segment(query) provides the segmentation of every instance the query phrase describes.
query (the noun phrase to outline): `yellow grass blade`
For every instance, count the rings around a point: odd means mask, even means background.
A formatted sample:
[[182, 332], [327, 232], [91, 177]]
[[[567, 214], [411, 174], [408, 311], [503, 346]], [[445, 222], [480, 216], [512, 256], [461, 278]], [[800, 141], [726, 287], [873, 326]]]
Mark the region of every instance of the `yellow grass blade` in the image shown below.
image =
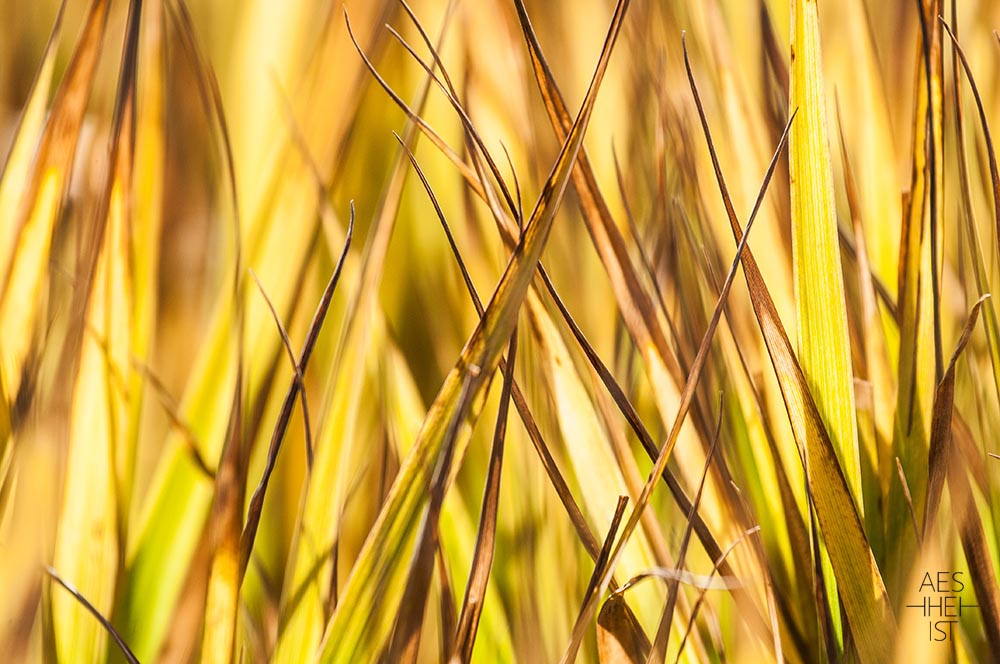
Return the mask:
[[[0, 580], [0, 660], [67, 662], [481, 662], [901, 662], [987, 661], [1000, 646], [1000, 411], [1000, 170], [994, 146], [1000, 64], [1000, 3], [933, 0], [685, 0], [637, 3], [626, 0], [344, 0], [347, 8], [314, 0], [186, 1], [39, 0], [1, 3], [0, 94]], [[927, 571], [962, 575], [952, 594], [964, 607], [943, 644], [921, 610]], [[983, 335], [966, 321], [970, 309], [982, 316]]]
[[[837, 30], [827, 33], [839, 36], [841, 26], [845, 29], [850, 57], [837, 58], [831, 72], [837, 83], [837, 93], [845, 113], [843, 120], [845, 132], [852, 137], [852, 162], [857, 175], [857, 194], [859, 210], [866, 223], [864, 237], [869, 250], [872, 272], [884, 282], [890, 294], [895, 296], [898, 284], [899, 234], [902, 215], [900, 196], [893, 194], [900, 189], [897, 170], [887, 166], [896, 152], [890, 116], [891, 100], [887, 98], [878, 59], [868, 4], [862, 0], [850, 0], [831, 8], [826, 16], [838, 11], [842, 16], [842, 23], [836, 25]], [[894, 365], [896, 349], [892, 349]]]
[[[53, 566], [65, 578], [75, 585], [103, 615], [110, 616], [119, 566], [119, 522], [114, 458], [116, 446], [127, 444], [127, 398], [124, 380], [129, 364], [129, 310], [131, 286], [128, 270], [128, 237], [123, 188], [119, 183], [112, 192], [111, 213], [97, 268], [90, 303], [72, 409], [65, 495], [59, 522]], [[106, 633], [71, 596], [60, 594], [53, 596], [52, 617], [57, 659], [61, 661], [101, 661], [106, 645]]]
[[[242, 577], [240, 566], [240, 540], [246, 479], [243, 409], [242, 361], [238, 361], [239, 373], [233, 397], [228, 434], [216, 478], [215, 492], [209, 526], [209, 534], [212, 557], [205, 603], [204, 631], [201, 644], [200, 661], [211, 664], [229, 664], [237, 658], [237, 625]], [[242, 336], [242, 330], [235, 333]]]
[[[918, 39], [916, 97], [913, 120], [912, 171], [908, 206], [904, 211], [903, 229], [900, 242], [899, 326], [900, 334], [896, 410], [893, 440], [894, 452], [899, 458], [911, 489], [916, 513], [923, 513], [927, 473], [926, 458], [935, 389], [943, 371], [935, 289], [938, 256], [934, 255], [934, 238], [943, 226], [942, 207], [938, 199], [943, 188], [943, 121], [942, 102], [943, 86], [940, 51], [941, 26], [934, 18], [939, 13], [937, 0], [921, 1], [920, 28]], [[899, 545], [891, 547], [885, 565], [892, 587], [904, 582], [907, 567], [916, 543], [910, 539], [906, 509], [899, 483], [893, 483], [887, 515], [886, 541], [899, 541]]]
[[853, 390], [853, 376], [839, 245], [819, 40], [818, 10], [816, 0], [797, 0], [794, 4], [790, 108], [799, 110], [797, 122], [793, 123], [789, 140], [793, 238], [793, 261], [798, 319], [798, 355], [806, 380], [835, 448], [856, 505], [863, 506]]
[[321, 648], [321, 660], [333, 662], [346, 662], [370, 659], [387, 636], [400, 596], [405, 554], [416, 528], [416, 516], [422, 506], [426, 488], [451, 421], [459, 424], [457, 458], [461, 459], [463, 446], [467, 441], [504, 346], [516, 322], [516, 316], [532, 279], [581, 146], [584, 133], [628, 3], [624, 1], [619, 3], [587, 97], [554, 166], [529, 221], [478, 327], [468, 341], [459, 361], [446, 380], [429, 414], [349, 578], [340, 606], [327, 628]]
[[[279, 637], [275, 657], [277, 662], [298, 662], [314, 653], [322, 638], [328, 602], [325, 580], [331, 577], [330, 549], [336, 541], [341, 516], [340, 511], [353, 478], [349, 475], [356, 446], [359, 414], [370, 352], [386, 335], [378, 300], [378, 290], [384, 271], [387, 251], [399, 210], [406, 173], [404, 150], [400, 149], [381, 199], [361, 264], [356, 291], [352, 295], [328, 386], [322, 412], [328, 424], [319, 431], [312, 471], [305, 486], [289, 562], [290, 580], [282, 597], [282, 615], [286, 626]], [[418, 110], [426, 103], [429, 83], [425, 81], [418, 95]], [[416, 131], [411, 124], [406, 133], [406, 142], [415, 141]], [[345, 20], [350, 36], [355, 38], [345, 11]]]
[[[13, 259], [13, 245], [17, 238], [18, 211], [32, 172], [33, 159], [45, 124], [47, 105], [52, 84], [62, 25], [64, 3], [57, 16], [27, 101], [18, 122], [0, 178], [0, 266], [8, 265]], [[12, 409], [20, 376], [7, 377], [7, 373], [16, 369], [0, 359], [0, 516], [4, 511], [10, 491], [9, 472], [13, 464], [13, 434]]]
[[[9, 209], [17, 211], [4, 220], [6, 254], [0, 257], [0, 345], [3, 349], [0, 373], [5, 381], [4, 392], [11, 399], [16, 394], [21, 380], [22, 365], [33, 340], [33, 328], [46, 277], [53, 227], [62, 207], [64, 194], [68, 184], [80, 129], [89, 99], [105, 29], [108, 7], [108, 0], [95, 0], [91, 6], [82, 35], [49, 113], [29, 174], [19, 184], [17, 173], [23, 166], [14, 163], [11, 186], [18, 188], [19, 201]], [[26, 152], [21, 152], [18, 158], [26, 158]], [[40, 81], [44, 89], [46, 83], [43, 77]]]
[[880, 662], [889, 661], [896, 632], [896, 623], [880, 573], [864, 532], [862, 523], [832, 441], [815, 403], [752, 253], [744, 245], [747, 235], [740, 227], [714, 149], [709, 127], [689, 67], [688, 74], [698, 107], [700, 117], [735, 240], [740, 244], [740, 258], [758, 322], [766, 344], [806, 473], [818, 519], [857, 649], [863, 661]]
[[[797, 0], [793, 3], [792, 21], [790, 109], [800, 110], [798, 122], [793, 124], [790, 139], [790, 167], [793, 263], [798, 340], [798, 357], [810, 391], [832, 442], [855, 504], [863, 516], [863, 502], [849, 337], [839, 247], [820, 45], [817, 3], [813, 0]], [[842, 639], [839, 601], [827, 557], [823, 552], [830, 615], [839, 647]]]
[[[65, 491], [59, 520], [53, 564], [63, 578], [69, 579], [102, 615], [110, 616], [120, 564], [119, 480], [117, 458], [119, 450], [130, 445], [129, 402], [126, 379], [131, 355], [131, 306], [132, 300], [130, 216], [132, 181], [136, 61], [141, 13], [138, 2], [130, 6], [111, 134], [105, 188], [91, 232], [98, 241], [93, 262], [84, 254], [81, 283], [91, 285], [86, 304], [80, 364], [76, 375], [70, 419]], [[92, 620], [75, 598], [61, 593], [52, 598], [52, 621], [56, 658], [61, 661], [102, 661], [108, 636], [102, 625]]]
[[[136, 83], [135, 158], [132, 180], [130, 263], [132, 270], [131, 365], [135, 359], [147, 365], [156, 341], [158, 323], [157, 319], [161, 236], [163, 229], [164, 183], [166, 170], [165, 65], [164, 8], [160, 2], [143, 4], [143, 25], [137, 66], [140, 74]], [[119, 513], [123, 524], [130, 525], [135, 498], [134, 477], [136, 455], [141, 443], [143, 419], [144, 390], [147, 380], [142, 371], [128, 371], [129, 427], [124, 444], [117, 449], [116, 460], [119, 477]]]
[[17, 213], [31, 176], [33, 159], [45, 124], [47, 107], [62, 30], [64, 3], [60, 8], [29, 96], [21, 115], [0, 180], [0, 235], [0, 264], [7, 265], [13, 258], [12, 253], [17, 236]]

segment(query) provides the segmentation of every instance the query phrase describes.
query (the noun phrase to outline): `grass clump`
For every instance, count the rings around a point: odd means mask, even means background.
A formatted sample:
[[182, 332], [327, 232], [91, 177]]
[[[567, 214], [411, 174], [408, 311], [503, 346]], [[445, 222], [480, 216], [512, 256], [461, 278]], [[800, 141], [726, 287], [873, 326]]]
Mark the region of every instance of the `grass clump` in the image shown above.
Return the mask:
[[[0, 45], [0, 105], [6, 159], [0, 179], [0, 528], [1, 640], [13, 661], [420, 662], [986, 661], [1000, 649], [996, 427], [1000, 426], [1000, 329], [991, 293], [1000, 263], [1000, 180], [990, 126], [996, 121], [997, 9], [937, 0], [899, 1], [493, 2], [206, 3], [70, 0], [1, 10], [10, 39]], [[947, 616], [928, 612], [924, 601], [956, 607]]]

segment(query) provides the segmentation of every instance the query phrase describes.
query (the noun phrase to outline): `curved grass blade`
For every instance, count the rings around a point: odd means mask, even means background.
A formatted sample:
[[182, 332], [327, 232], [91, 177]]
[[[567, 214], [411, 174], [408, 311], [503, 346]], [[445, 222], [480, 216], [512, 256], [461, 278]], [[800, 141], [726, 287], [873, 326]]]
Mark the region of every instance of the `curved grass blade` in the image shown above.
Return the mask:
[[601, 664], [642, 664], [646, 662], [651, 648], [649, 640], [635, 616], [624, 599], [618, 594], [612, 594], [604, 604], [598, 615], [597, 628], [598, 659]]
[[305, 445], [307, 468], [311, 469], [313, 461], [313, 437], [305, 384], [304, 371], [296, 357], [289, 335], [273, 303], [268, 296], [265, 288], [256, 273], [251, 268], [250, 273], [271, 314], [294, 375], [294, 382], [298, 384], [298, 392], [301, 399], [302, 416]]
[[108, 619], [103, 616], [91, 602], [72, 585], [65, 581], [53, 567], [47, 567], [46, 572], [51, 578], [70, 594], [99, 622], [101, 626], [112, 638], [121, 651], [128, 664], [140, 664], [138, 659]]
[[[340, 604], [324, 635], [320, 659], [325, 662], [344, 662], [368, 659], [375, 647], [385, 639], [389, 626], [379, 615], [394, 615], [400, 599], [403, 557], [413, 538], [416, 516], [424, 501], [424, 492], [445, 440], [448, 422], [456, 420], [461, 423], [455, 457], [460, 460], [474, 421], [481, 409], [487, 386], [499, 361], [502, 350], [515, 326], [517, 313], [529, 287], [580, 149], [598, 91], [629, 3], [621, 0], [618, 4], [587, 95], [567, 140], [562, 147], [519, 243], [476, 330], [467, 343], [460, 359], [446, 380], [429, 412], [419, 435], [360, 554], [348, 581]], [[480, 370], [469, 386], [470, 399], [460, 404], [464, 376], [471, 366]], [[375, 606], [380, 607], [378, 615], [372, 613]]]
[[245, 573], [252, 551], [262, 511], [267, 488], [277, 460], [277, 456], [291, 418], [296, 396], [301, 395], [303, 402], [304, 417], [308, 419], [308, 414], [305, 410], [305, 396], [302, 375], [306, 369], [336, 290], [347, 254], [352, 242], [355, 217], [354, 207], [352, 201], [347, 233], [343, 249], [318, 305], [296, 364], [296, 374], [289, 387], [273, 432], [264, 471], [251, 499], [246, 522], [241, 536], [240, 551], [240, 565], [241, 575]]
[[[352, 458], [354, 454], [366, 363], [372, 348], [376, 347], [373, 336], [384, 327], [379, 307], [378, 293], [405, 183], [406, 163], [401, 149], [394, 159], [392, 170], [386, 182], [362, 257], [358, 284], [351, 296], [326, 391], [322, 415], [327, 424], [318, 432], [313, 469], [306, 484], [289, 562], [290, 578], [283, 593], [282, 620], [285, 627], [279, 635], [275, 658], [279, 662], [297, 662], [314, 654], [321, 640], [326, 622], [327, 591], [317, 579], [331, 577], [329, 554], [340, 527], [340, 507], [353, 480], [350, 476]], [[429, 82], [424, 80], [418, 92], [416, 107], [422, 109], [428, 97]], [[369, 64], [354, 36], [346, 10], [343, 17], [349, 34], [365, 62]], [[406, 130], [406, 141], [412, 144], [417, 138], [416, 125], [411, 123]], [[443, 40], [449, 25], [447, 15], [438, 38]]]
[[[583, 622], [589, 621], [598, 598], [606, 591], [614, 569], [621, 558], [625, 544], [635, 531], [643, 511], [648, 505], [657, 482], [664, 472], [671, 454], [678, 440], [679, 433], [694, 398], [694, 394], [702, 374], [716, 329], [721, 318], [722, 312], [749, 236], [749, 230], [755, 221], [765, 192], [787, 139], [788, 130], [787, 126], [770, 164], [755, 205], [747, 224], [747, 230], [739, 239], [739, 245], [721, 290], [712, 317], [704, 334], [697, 354], [691, 366], [675, 419], [665, 442], [660, 450], [653, 469], [625, 526], [609, 562], [601, 576], [600, 582], [592, 586], [585, 599], [580, 616]], [[731, 206], [727, 196], [727, 208]], [[793, 114], [789, 124], [795, 119]]]
[[[934, 524], [944, 487], [955, 453], [952, 449], [952, 421], [955, 397], [956, 363], [969, 341], [974, 330], [982, 305], [990, 296], [985, 294], [974, 304], [943, 377], [938, 386], [934, 406], [928, 462], [928, 473], [922, 531], [922, 540], [927, 541]], [[969, 509], [975, 509], [974, 505], [970, 505]]]

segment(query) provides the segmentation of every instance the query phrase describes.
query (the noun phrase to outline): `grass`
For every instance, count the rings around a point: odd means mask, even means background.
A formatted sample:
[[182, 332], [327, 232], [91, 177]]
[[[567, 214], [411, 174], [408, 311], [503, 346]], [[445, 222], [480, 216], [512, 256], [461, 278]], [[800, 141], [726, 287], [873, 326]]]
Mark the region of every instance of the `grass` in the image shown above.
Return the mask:
[[[0, 139], [6, 156], [0, 180], [0, 587], [0, 640], [12, 661], [813, 662], [987, 661], [1000, 647], [1000, 481], [1000, 334], [992, 287], [1000, 278], [1000, 178], [991, 130], [998, 123], [999, 11], [988, 3], [782, 0], [655, 3], [642, 0], [527, 1], [227, 2], [69, 0], [0, 8]], [[965, 607], [946, 624], [919, 607], [945, 597]]]

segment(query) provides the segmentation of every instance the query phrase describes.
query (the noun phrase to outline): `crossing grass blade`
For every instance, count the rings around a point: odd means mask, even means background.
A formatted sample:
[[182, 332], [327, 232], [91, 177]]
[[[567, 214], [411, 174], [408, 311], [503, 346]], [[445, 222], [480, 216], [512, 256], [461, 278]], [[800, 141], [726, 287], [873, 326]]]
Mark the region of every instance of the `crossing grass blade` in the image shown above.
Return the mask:
[[[0, 270], [0, 344], [4, 349], [0, 371], [5, 383], [3, 390], [8, 399], [14, 399], [21, 384], [23, 366], [34, 339], [33, 331], [45, 282], [54, 226], [62, 208], [85, 111], [90, 97], [105, 31], [109, 2], [96, 0], [90, 6], [81, 36], [48, 114], [29, 170], [25, 172], [23, 160], [30, 159], [28, 145], [22, 143], [6, 165], [4, 179], [10, 178], [10, 196], [19, 195], [18, 201], [5, 210], [4, 226], [6, 254], [1, 257]], [[22, 130], [27, 141], [36, 115], [41, 112], [36, 105], [44, 103], [48, 82], [46, 73], [52, 65], [46, 63], [37, 82], [35, 105]], [[54, 47], [50, 47], [50, 57], [55, 57]], [[58, 36], [60, 20], [54, 32]]]
[[[598, 185], [586, 153], [583, 153], [573, 173], [574, 189], [579, 197], [587, 230], [609, 276], [623, 318], [635, 345], [641, 354], [659, 405], [661, 418], [666, 422], [678, 395], [678, 386], [683, 380], [681, 369], [674, 354], [670, 349], [648, 292], [641, 287], [634, 267], [628, 257], [625, 243]], [[518, 0], [515, 4], [520, 25], [526, 41], [536, 82], [541, 92], [550, 121], [558, 139], [563, 141], [570, 128], [571, 118], [564, 100], [542, 51], [523, 2]]]
[[[640, 521], [642, 511], [647, 507], [658, 478], [663, 474], [669, 459], [677, 443], [681, 428], [690, 408], [716, 330], [749, 235], [748, 231], [740, 236], [737, 254], [730, 268], [720, 294], [711, 320], [704, 334], [696, 357], [689, 370], [689, 374], [678, 410], [667, 439], [660, 449], [653, 469], [623, 529], [622, 533], [607, 562], [595, 577], [596, 581], [589, 588], [583, 604], [577, 624], [589, 621], [598, 598], [606, 591], [615, 568], [622, 556], [625, 544], [633, 534]], [[787, 137], [787, 126], [772, 160], [753, 211], [747, 225], [747, 231], [756, 218], [759, 206]], [[696, 91], [692, 78], [692, 89]], [[726, 206], [731, 210], [731, 202]], [[731, 217], [735, 221], [735, 212]]]
[[[375, 644], [383, 642], [390, 626], [383, 616], [394, 615], [401, 591], [402, 559], [412, 540], [416, 514], [423, 504], [424, 491], [444, 440], [448, 421], [460, 421], [456, 457], [460, 460], [473, 423], [481, 409], [486, 389], [516, 321], [516, 316], [532, 279], [578, 154], [600, 85], [629, 3], [623, 0], [618, 5], [588, 93], [570, 133], [559, 154], [517, 247], [478, 326], [466, 345], [459, 361], [446, 380], [432, 406], [414, 445], [361, 552], [345, 588], [342, 602], [326, 630], [321, 650], [321, 661], [336, 662], [370, 658]], [[478, 375], [470, 380], [467, 399], [460, 399], [466, 374], [473, 366]], [[380, 607], [382, 618], [373, 612], [375, 605]]]
[[739, 253], [755, 313], [775, 372], [815, 505], [816, 516], [825, 541], [853, 637], [863, 661], [880, 662], [889, 661], [896, 630], [895, 620], [880, 572], [868, 543], [861, 520], [833, 445], [773, 303], [767, 287], [762, 280], [753, 254], [744, 246], [746, 233], [741, 229], [727, 189], [694, 79], [688, 65], [688, 74], [717, 179], [735, 240], [740, 244]]
[[[0, 9], [0, 240], [0, 588], [0, 638], [8, 661], [334, 661], [467, 662], [558, 661], [987, 661], [1000, 646], [998, 578], [1000, 330], [993, 299], [1000, 260], [1000, 181], [988, 80], [1000, 70], [990, 2], [974, 9], [942, 0], [717, 0], [713, 2], [345, 0], [350, 20], [338, 4], [280, 0], [211, 3], [42, 0]], [[925, 570], [961, 573], [962, 617], [929, 654], [920, 583]]]
[[[935, 18], [939, 2], [918, 2], [921, 33], [914, 115], [912, 170], [908, 204], [905, 208], [900, 243], [899, 323], [900, 337], [896, 409], [893, 442], [895, 455], [899, 457], [913, 492], [917, 514], [923, 512], [924, 487], [927, 480], [925, 454], [929, 434], [934, 392], [942, 371], [940, 353], [940, 332], [936, 330], [935, 295], [937, 257], [932, 239], [942, 226], [941, 207], [935, 199], [942, 188], [943, 172], [943, 119], [941, 106], [943, 79], [939, 50], [941, 30]], [[887, 516], [887, 540], [906, 537], [907, 523], [905, 506], [898, 484], [893, 484]], [[886, 562], [891, 587], [902, 583], [907, 557], [915, 550], [913, 541], [901, 540], [901, 545], [891, 549]]]
[[[136, 96], [136, 60], [140, 31], [141, 5], [131, 3], [109, 145], [109, 159], [101, 201], [97, 203], [95, 217], [85, 237], [80, 279], [86, 293], [79, 367], [76, 372], [69, 432], [66, 483], [53, 561], [63, 578], [68, 578], [102, 615], [110, 615], [113, 606], [124, 529], [119, 511], [122, 488], [119, 454], [130, 446], [128, 376], [131, 352], [132, 290], [130, 211], [134, 154], [133, 137]], [[83, 608], [70, 595], [60, 594], [52, 598], [52, 624], [56, 660], [100, 661], [105, 654], [107, 631], [83, 613]]]
[[501, 475], [511, 392], [513, 388], [514, 366], [513, 360], [516, 356], [517, 334], [516, 328], [511, 338], [500, 402], [483, 499], [474, 559], [457, 624], [454, 653], [459, 662], [466, 663], [471, 661], [478, 626], [482, 613], [482, 607], [495, 553], [496, 527]]
[[[387, 251], [395, 226], [405, 181], [406, 168], [402, 149], [396, 154], [376, 211], [361, 263], [356, 290], [352, 293], [325, 397], [322, 414], [328, 423], [318, 434], [313, 469], [305, 486], [290, 562], [291, 582], [283, 597], [282, 612], [286, 627], [279, 636], [275, 657], [278, 662], [298, 661], [313, 654], [319, 645], [327, 619], [325, 589], [317, 580], [331, 577], [329, 551], [336, 540], [340, 519], [339, 506], [344, 503], [347, 488], [353, 481], [349, 475], [355, 450], [362, 395], [369, 353], [379, 337], [386, 334], [379, 308], [378, 289], [385, 268]], [[370, 69], [374, 69], [354, 35], [349, 18], [345, 8], [344, 21], [353, 44]], [[429, 82], [425, 81], [417, 94], [416, 108], [421, 109], [426, 102]], [[405, 132], [407, 144], [416, 141], [417, 134], [413, 124]], [[446, 20], [441, 30], [442, 40], [449, 24]], [[337, 509], [330, 509], [330, 491]]]

